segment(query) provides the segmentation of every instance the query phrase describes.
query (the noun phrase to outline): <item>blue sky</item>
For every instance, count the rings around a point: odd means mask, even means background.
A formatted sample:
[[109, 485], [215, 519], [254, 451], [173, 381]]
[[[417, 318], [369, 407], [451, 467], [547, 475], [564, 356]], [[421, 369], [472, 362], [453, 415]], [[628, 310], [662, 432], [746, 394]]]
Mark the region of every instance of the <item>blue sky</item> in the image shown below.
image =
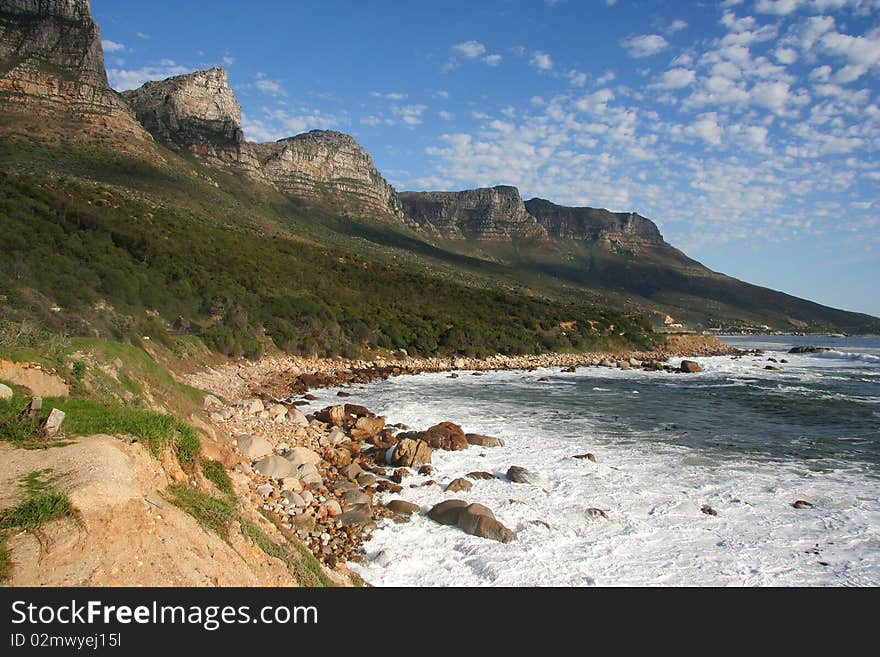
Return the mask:
[[517, 185], [525, 199], [537, 195], [560, 203], [636, 211], [656, 221], [668, 241], [715, 270], [830, 305], [880, 315], [880, 0], [729, 0], [715, 3], [662, 0], [522, 0], [415, 2], [304, 2], [213, 0], [131, 2], [92, 0], [93, 12], [101, 28], [110, 83], [119, 90], [212, 65], [224, 65], [243, 108], [245, 133], [254, 141], [274, 140], [318, 127], [352, 133], [372, 155], [379, 169], [398, 190], [455, 189], [502, 184]]

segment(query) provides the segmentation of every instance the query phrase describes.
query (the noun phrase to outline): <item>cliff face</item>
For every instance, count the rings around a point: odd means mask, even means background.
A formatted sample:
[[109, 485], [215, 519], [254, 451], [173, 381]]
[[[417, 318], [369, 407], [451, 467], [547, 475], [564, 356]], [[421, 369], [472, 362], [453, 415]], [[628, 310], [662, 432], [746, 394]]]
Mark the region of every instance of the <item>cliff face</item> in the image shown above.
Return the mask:
[[525, 207], [547, 231], [553, 237], [586, 241], [594, 243], [608, 251], [625, 250], [636, 253], [665, 243], [656, 225], [651, 221], [635, 213], [613, 213], [607, 210], [587, 207], [569, 207], [557, 205], [544, 199], [535, 198], [525, 202]]
[[483, 188], [458, 192], [404, 192], [399, 195], [406, 216], [414, 225], [448, 239], [472, 238], [486, 240], [506, 240], [516, 238], [546, 238], [546, 231], [527, 210], [516, 187], [499, 186], [491, 188]]
[[404, 219], [397, 194], [377, 170], [369, 154], [349, 135], [333, 131], [314, 130], [310, 132], [272, 143], [254, 144], [265, 177], [282, 192], [293, 197], [327, 199], [346, 209], [365, 208]]
[[245, 139], [241, 126], [241, 108], [232, 90], [228, 85], [227, 72], [220, 67], [153, 82], [149, 82], [136, 90], [123, 92], [122, 96], [134, 111], [138, 119], [156, 139], [183, 151], [191, 152], [212, 166], [229, 166], [242, 169], [256, 177], [262, 177], [258, 161], [252, 149]]
[[150, 138], [117, 93], [110, 88], [106, 76], [99, 30], [91, 15], [88, 0], [2, 0], [0, 6], [0, 125], [8, 133], [73, 138], [109, 137], [123, 144], [129, 150], [141, 151], [149, 148]]

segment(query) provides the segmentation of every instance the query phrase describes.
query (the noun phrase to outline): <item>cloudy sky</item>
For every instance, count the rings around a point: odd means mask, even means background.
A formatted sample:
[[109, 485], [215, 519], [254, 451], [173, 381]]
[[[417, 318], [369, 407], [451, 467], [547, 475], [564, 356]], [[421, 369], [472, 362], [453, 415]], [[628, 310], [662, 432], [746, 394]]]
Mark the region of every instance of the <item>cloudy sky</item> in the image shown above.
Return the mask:
[[101, 26], [110, 81], [119, 90], [211, 65], [225, 65], [243, 108], [245, 132], [250, 140], [273, 140], [315, 128], [336, 129], [353, 134], [373, 156], [379, 169], [399, 189], [455, 189], [502, 184], [518, 185], [524, 198], [539, 196], [561, 203], [639, 212], [657, 222], [667, 240], [715, 270], [838, 307], [880, 315], [880, 5], [880, 0], [727, 0], [713, 3], [672, 0], [523, 0], [371, 2], [312, 1], [160, 0], [144, 3], [92, 0], [93, 13]]

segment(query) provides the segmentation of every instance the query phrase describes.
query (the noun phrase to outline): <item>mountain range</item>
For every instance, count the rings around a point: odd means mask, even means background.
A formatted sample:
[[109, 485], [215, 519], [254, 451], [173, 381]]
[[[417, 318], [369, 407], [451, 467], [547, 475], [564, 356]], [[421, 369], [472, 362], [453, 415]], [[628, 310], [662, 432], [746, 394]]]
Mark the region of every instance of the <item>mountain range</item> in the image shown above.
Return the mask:
[[[654, 222], [638, 214], [559, 205], [539, 197], [523, 201], [517, 188], [505, 185], [460, 191], [396, 191], [378, 171], [370, 155], [352, 137], [341, 132], [317, 130], [268, 143], [248, 142], [242, 128], [241, 109], [222, 67], [151, 82], [120, 95], [108, 86], [99, 33], [86, 0], [1, 0], [0, 7], [0, 151], [9, 215], [34, 228], [48, 235], [60, 224], [67, 233], [62, 247], [66, 278], [77, 274], [92, 293], [60, 291], [65, 286], [34, 270], [32, 242], [5, 244], [6, 302], [0, 309], [13, 318], [32, 316], [58, 324], [56, 307], [78, 308], [68, 330], [108, 331], [117, 320], [98, 319], [100, 303], [157, 312], [161, 322], [217, 331], [216, 342], [238, 344], [248, 332], [271, 334], [279, 346], [300, 350], [333, 351], [326, 324], [336, 324], [346, 340], [435, 351], [468, 320], [453, 322], [416, 293], [427, 285], [444, 286], [440, 298], [492, 295], [502, 316], [507, 303], [539, 304], [549, 319], [527, 329], [516, 327], [541, 336], [539, 348], [577, 347], [555, 319], [558, 314], [602, 315], [595, 307], [616, 307], [619, 317], [642, 316], [656, 328], [742, 330], [880, 332], [880, 319], [825, 306], [713, 272], [666, 242]], [[378, 273], [403, 292], [399, 319], [412, 334], [434, 335], [422, 347], [366, 310], [344, 317], [354, 305], [341, 303], [341, 311], [303, 278], [285, 294], [290, 308], [274, 311], [257, 284], [232, 279], [267, 263], [249, 263], [233, 273], [230, 262], [279, 258], [271, 277], [299, 271], [303, 262], [285, 259], [283, 244], [297, 244], [313, 267], [356, 260], [361, 271], [372, 270], [369, 281], [349, 272], [328, 274], [336, 283], [375, 286]], [[87, 205], [93, 232], [75, 236], [82, 245], [104, 230], [115, 249], [124, 249], [128, 274], [141, 283], [107, 282], [116, 275], [94, 269], [93, 247], [71, 248], [74, 232], [63, 203]], [[211, 251], [211, 276], [176, 265], [160, 271], [156, 263], [192, 238], [199, 245], [223, 243], [225, 252]], [[187, 290], [172, 301], [147, 289], [158, 284]], [[490, 335], [505, 318], [485, 318], [478, 331]], [[303, 312], [324, 325], [321, 331], [304, 328]], [[231, 279], [213, 290], [200, 276]], [[603, 336], [615, 334], [615, 323], [605, 316]], [[496, 348], [508, 338], [486, 338], [486, 348]], [[465, 332], [446, 347], [474, 339]], [[595, 327], [580, 337], [597, 337]]]

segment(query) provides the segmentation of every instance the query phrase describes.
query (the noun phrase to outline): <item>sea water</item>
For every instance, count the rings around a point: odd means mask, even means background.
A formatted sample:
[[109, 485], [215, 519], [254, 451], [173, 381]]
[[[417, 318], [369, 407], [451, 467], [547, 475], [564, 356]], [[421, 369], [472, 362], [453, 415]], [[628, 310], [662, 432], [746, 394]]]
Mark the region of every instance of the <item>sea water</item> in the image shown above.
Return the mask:
[[[379, 500], [402, 498], [428, 508], [445, 499], [459, 498], [488, 505], [499, 520], [518, 534], [507, 545], [473, 536], [418, 515], [405, 524], [383, 519], [365, 545], [365, 561], [348, 565], [373, 585], [412, 586], [761, 585], [880, 585], [880, 338], [724, 337], [733, 347], [766, 349], [762, 356], [696, 358], [705, 371], [691, 375], [588, 367], [566, 374], [558, 368], [459, 375], [455, 380], [445, 373], [403, 376], [350, 389], [352, 399], [393, 421], [421, 429], [446, 419], [461, 424], [466, 431], [500, 437], [507, 442], [502, 448], [471, 447], [461, 452], [434, 451], [434, 478], [440, 485], [421, 486], [429, 477], [412, 475], [399, 495], [379, 495]], [[499, 478], [475, 481], [470, 493], [445, 493], [445, 484], [472, 471], [488, 471]], [[512, 484], [504, 476], [510, 465], [523, 466], [540, 477], [535, 484]], [[791, 345], [812, 343], [834, 348], [822, 354], [787, 354]], [[334, 390], [320, 391], [318, 403], [338, 403]], [[598, 463], [571, 458], [586, 452], [594, 453]], [[794, 509], [795, 500], [809, 501], [813, 508]], [[591, 507], [605, 510], [608, 519], [589, 514]], [[718, 515], [704, 514], [703, 506], [711, 507]]]

